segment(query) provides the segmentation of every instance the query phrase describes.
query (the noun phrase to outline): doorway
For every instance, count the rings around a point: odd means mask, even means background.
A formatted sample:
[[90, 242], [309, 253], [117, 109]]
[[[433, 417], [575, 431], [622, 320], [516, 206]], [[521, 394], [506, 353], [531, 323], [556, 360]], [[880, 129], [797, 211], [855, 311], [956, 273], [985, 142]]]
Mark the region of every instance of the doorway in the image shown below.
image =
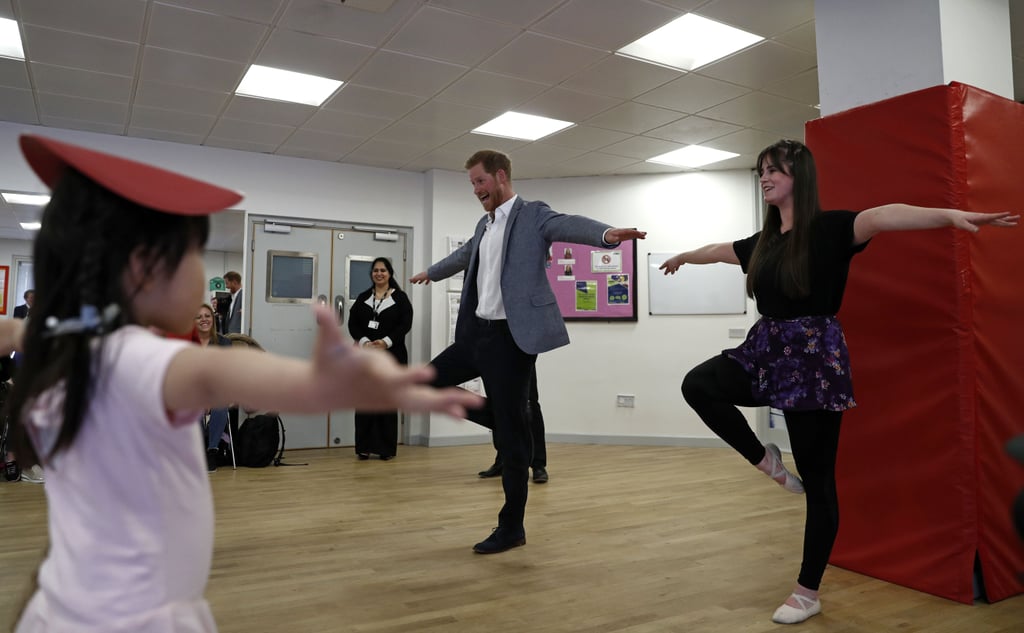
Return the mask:
[[[243, 325], [245, 331], [270, 352], [307, 359], [316, 339], [316, 325], [311, 312], [311, 305], [320, 300], [330, 304], [347, 337], [348, 312], [355, 297], [371, 285], [370, 264], [375, 257], [387, 257], [391, 262], [400, 285], [408, 278], [406, 263], [410, 229], [394, 227], [345, 227], [324, 223], [283, 220], [251, 216], [249, 221], [250, 249], [248, 296]], [[354, 413], [350, 411], [334, 411], [327, 414], [281, 416], [286, 426], [288, 448], [338, 447], [354, 446]], [[406, 418], [399, 415], [399, 439], [403, 444], [406, 437]]]

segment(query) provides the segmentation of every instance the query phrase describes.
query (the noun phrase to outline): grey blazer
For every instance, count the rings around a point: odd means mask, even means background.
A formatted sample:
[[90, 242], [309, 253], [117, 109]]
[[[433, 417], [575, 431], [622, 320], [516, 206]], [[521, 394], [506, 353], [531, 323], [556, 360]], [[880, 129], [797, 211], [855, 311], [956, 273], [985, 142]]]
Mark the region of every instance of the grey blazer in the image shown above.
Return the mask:
[[229, 315], [226, 327], [227, 333], [241, 333], [241, 310], [243, 299], [243, 294], [244, 289], [240, 288], [235, 296], [231, 311]]
[[[570, 343], [568, 334], [545, 271], [545, 264], [551, 242], [559, 241], [615, 248], [602, 241], [604, 233], [610, 226], [585, 217], [561, 214], [554, 211], [544, 202], [523, 200], [519, 197], [510, 212], [504, 236], [501, 286], [502, 298], [510, 331], [516, 344], [527, 354], [538, 354]], [[478, 303], [476, 277], [479, 265], [478, 256], [479, 244], [490, 220], [486, 213], [478, 222], [472, 239], [457, 251], [429, 267], [427, 274], [431, 281], [443, 280], [462, 270], [466, 271], [456, 329], [455, 341], [460, 342], [471, 340], [477, 327], [475, 313]]]

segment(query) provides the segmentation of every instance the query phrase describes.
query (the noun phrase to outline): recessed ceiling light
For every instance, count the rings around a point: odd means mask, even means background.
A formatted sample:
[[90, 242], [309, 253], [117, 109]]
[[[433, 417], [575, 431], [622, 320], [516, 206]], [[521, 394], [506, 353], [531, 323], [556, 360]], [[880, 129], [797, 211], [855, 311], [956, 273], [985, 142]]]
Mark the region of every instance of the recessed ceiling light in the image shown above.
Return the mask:
[[263, 66], [253, 64], [249, 68], [235, 92], [240, 95], [318, 106], [322, 105], [343, 83], [337, 80]]
[[656, 163], [691, 168], [695, 168], [721, 161], [738, 156], [740, 154], [695, 145], [692, 145], [650, 158], [646, 162]]
[[21, 222], [20, 225], [22, 229], [27, 230], [37, 230], [41, 229], [41, 222]]
[[12, 58], [21, 60], [25, 60], [18, 24], [15, 20], [0, 18], [0, 57]]
[[472, 130], [473, 133], [532, 141], [545, 137], [575, 125], [571, 122], [533, 115], [524, 114], [510, 111]]
[[689, 72], [763, 40], [764, 38], [691, 13], [677, 19], [629, 44], [615, 52], [621, 55]]
[[0, 193], [7, 204], [15, 204], [37, 206], [42, 206], [48, 203], [50, 199], [50, 195], [40, 194], [25, 194], [6, 192]]

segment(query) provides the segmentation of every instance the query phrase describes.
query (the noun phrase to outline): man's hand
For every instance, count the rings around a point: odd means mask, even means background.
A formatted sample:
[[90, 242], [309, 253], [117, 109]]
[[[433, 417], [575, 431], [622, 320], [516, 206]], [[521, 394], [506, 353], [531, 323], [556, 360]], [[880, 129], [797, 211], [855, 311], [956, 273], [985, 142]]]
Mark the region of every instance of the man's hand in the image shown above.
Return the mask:
[[429, 284], [430, 280], [428, 276], [426, 270], [415, 275], [408, 280], [414, 284]]

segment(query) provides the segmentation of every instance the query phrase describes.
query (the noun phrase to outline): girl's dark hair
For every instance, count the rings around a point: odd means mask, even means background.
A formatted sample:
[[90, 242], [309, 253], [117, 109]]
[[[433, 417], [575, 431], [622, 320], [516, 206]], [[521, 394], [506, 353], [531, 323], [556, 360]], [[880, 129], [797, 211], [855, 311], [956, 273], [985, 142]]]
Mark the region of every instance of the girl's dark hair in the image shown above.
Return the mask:
[[790, 140], [782, 140], [762, 150], [757, 159], [757, 172], [762, 175], [766, 161], [793, 177], [793, 222], [788, 240], [780, 247], [781, 216], [778, 206], [768, 204], [760, 237], [754, 249], [748, 266], [747, 283], [747, 296], [754, 297], [753, 284], [761, 270], [777, 249], [784, 248], [781, 258], [779, 285], [787, 297], [796, 299], [808, 296], [810, 292], [810, 271], [809, 258], [811, 226], [816, 215], [821, 212], [818, 193], [815, 162], [810, 150], [801, 142]]
[[[209, 230], [208, 216], [180, 216], [159, 212], [124, 199], [68, 167], [43, 213], [41, 228], [35, 240], [33, 258], [36, 300], [24, 334], [22, 361], [7, 407], [17, 459], [24, 464], [44, 463], [73, 442], [81, 426], [100, 366], [94, 361], [102, 350], [102, 337], [96, 347], [90, 346], [96, 335], [81, 333], [45, 337], [47, 319], [77, 318], [83, 305], [95, 305], [100, 312], [113, 303], [121, 309], [116, 323], [108, 325], [105, 331], [136, 322], [131, 303], [139, 289], [125, 287], [125, 275], [134, 252], [142, 258], [146, 276], [172, 276], [188, 250], [205, 246]], [[52, 446], [35, 446], [28, 440], [21, 420], [34, 397], [64, 382], [63, 422]]]
[[378, 262], [383, 263], [389, 273], [389, 287], [395, 289], [399, 290], [401, 289], [395, 278], [394, 270], [391, 262], [388, 258], [382, 257], [378, 257], [371, 263], [370, 273], [371, 283], [370, 290], [374, 288], [375, 284], [373, 281], [373, 270], [376, 266]]

